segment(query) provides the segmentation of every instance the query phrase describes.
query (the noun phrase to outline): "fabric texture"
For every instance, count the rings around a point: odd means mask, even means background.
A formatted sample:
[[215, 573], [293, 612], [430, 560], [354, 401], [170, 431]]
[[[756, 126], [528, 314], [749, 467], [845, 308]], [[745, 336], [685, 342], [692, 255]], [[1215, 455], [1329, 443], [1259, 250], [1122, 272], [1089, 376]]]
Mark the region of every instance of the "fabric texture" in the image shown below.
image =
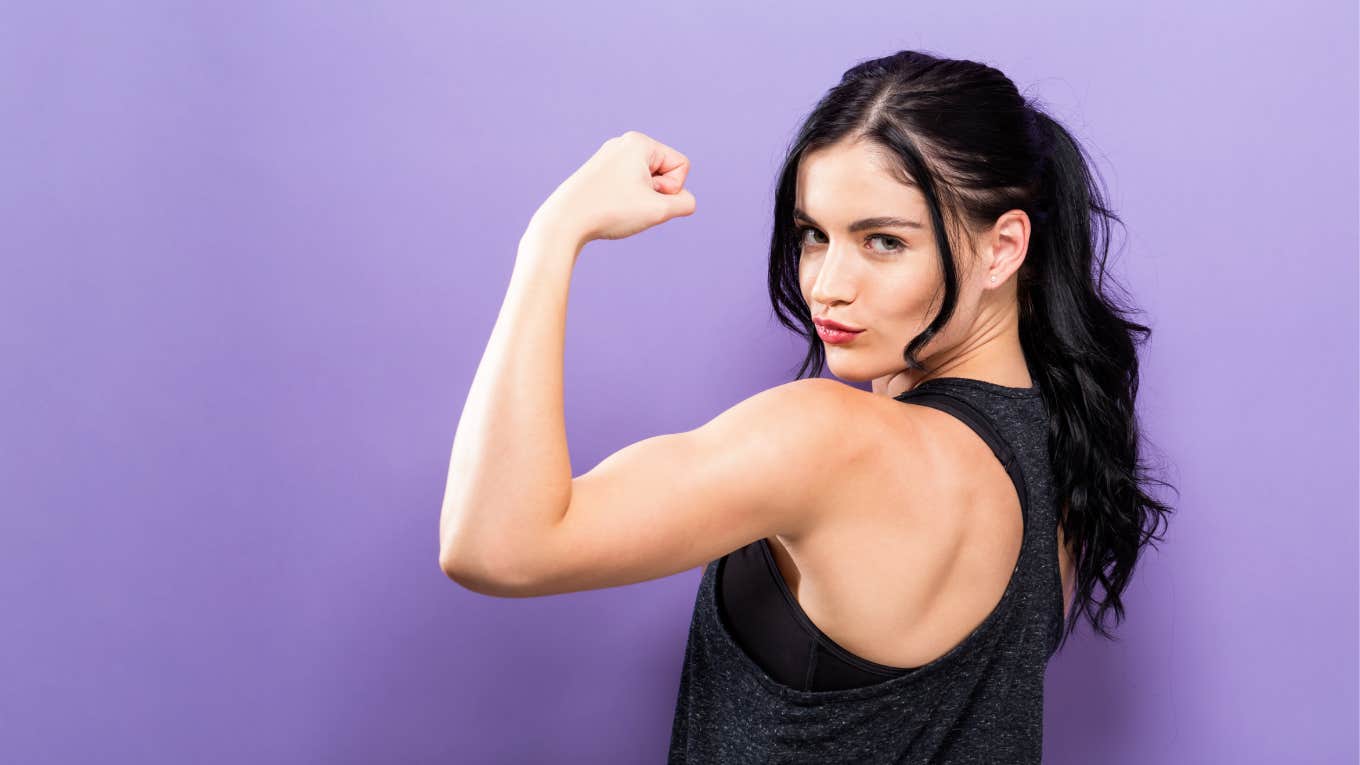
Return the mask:
[[1002, 597], [976, 629], [942, 656], [907, 673], [867, 685], [829, 690], [809, 690], [781, 682], [766, 672], [738, 642], [719, 609], [718, 572], [731, 553], [707, 564], [699, 583], [686, 645], [668, 755], [668, 763], [1037, 763], [1041, 761], [1045, 669], [1058, 644], [1064, 624], [1057, 544], [1057, 514], [1047, 450], [1048, 416], [1039, 388], [1013, 388], [971, 378], [944, 377], [926, 381], [895, 398], [907, 404], [930, 406], [959, 418], [985, 439], [1017, 485], [1024, 525], [1020, 554]]

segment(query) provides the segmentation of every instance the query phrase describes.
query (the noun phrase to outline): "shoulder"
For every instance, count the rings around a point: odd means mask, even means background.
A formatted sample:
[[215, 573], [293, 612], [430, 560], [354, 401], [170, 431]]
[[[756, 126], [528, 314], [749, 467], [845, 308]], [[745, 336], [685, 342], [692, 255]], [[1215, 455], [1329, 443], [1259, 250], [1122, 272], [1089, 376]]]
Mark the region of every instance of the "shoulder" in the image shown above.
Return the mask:
[[769, 415], [776, 417], [781, 414], [799, 420], [795, 427], [805, 435], [819, 438], [821, 447], [825, 451], [833, 447], [845, 453], [863, 456], [887, 449], [897, 451], [927, 433], [935, 423], [935, 410], [924, 407], [905, 406], [904, 402], [863, 391], [855, 387], [824, 378], [808, 378], [769, 389], [766, 407]]
[[835, 423], [844, 418], [855, 418], [862, 408], [865, 393], [845, 384], [819, 377], [795, 380], [772, 387], [751, 396], [727, 411], [740, 411], [743, 416], [761, 417], [810, 423], [814, 426]]
[[927, 407], [905, 406], [904, 402], [866, 392], [852, 386], [825, 378], [806, 378], [772, 387], [741, 402], [710, 422], [714, 424], [727, 417], [728, 424], [757, 429], [780, 443], [784, 449], [807, 460], [844, 467], [871, 462], [891, 453], [901, 456], [902, 450], [931, 440], [931, 434], [939, 429], [941, 413]]
[[[763, 488], [774, 501], [800, 507], [796, 525], [806, 530], [818, 524], [822, 514], [841, 505], [846, 497], [885, 467], [885, 455], [891, 453], [901, 460], [901, 449], [918, 429], [911, 425], [912, 415], [902, 404], [827, 378], [808, 378], [777, 385], [746, 398], [692, 432], [697, 441], [710, 452], [727, 451], [747, 465], [747, 473], [764, 472], [770, 480]], [[792, 523], [780, 531], [796, 537], [800, 530]]]
[[872, 426], [876, 420], [870, 400], [874, 397], [847, 385], [823, 378], [806, 378], [778, 385], [755, 394], [734, 405], [703, 425], [699, 430], [726, 436], [741, 434], [749, 437], [769, 439], [773, 445], [793, 453], [824, 454], [836, 446], [843, 452], [849, 452], [862, 441], [854, 437]]

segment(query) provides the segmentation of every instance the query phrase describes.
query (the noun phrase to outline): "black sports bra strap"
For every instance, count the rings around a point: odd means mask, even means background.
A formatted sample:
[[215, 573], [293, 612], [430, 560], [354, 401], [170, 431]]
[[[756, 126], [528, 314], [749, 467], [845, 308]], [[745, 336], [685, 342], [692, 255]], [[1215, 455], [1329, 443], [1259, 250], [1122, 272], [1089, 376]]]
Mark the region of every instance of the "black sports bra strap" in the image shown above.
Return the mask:
[[937, 390], [909, 390], [896, 398], [906, 403], [920, 404], [944, 411], [963, 421], [986, 442], [1006, 470], [1015, 486], [1024, 518], [1028, 519], [1028, 495], [1022, 468], [1011, 446], [997, 430], [991, 418], [965, 399]]

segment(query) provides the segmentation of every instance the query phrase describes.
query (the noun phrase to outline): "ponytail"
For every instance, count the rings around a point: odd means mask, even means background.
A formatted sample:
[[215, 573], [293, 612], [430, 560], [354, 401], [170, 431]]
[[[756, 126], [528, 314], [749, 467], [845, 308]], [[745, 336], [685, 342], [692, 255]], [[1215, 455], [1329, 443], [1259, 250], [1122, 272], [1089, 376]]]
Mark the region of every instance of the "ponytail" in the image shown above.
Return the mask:
[[[1063, 633], [1064, 644], [1084, 612], [1101, 636], [1113, 637], [1103, 624], [1110, 610], [1118, 623], [1124, 616], [1122, 597], [1144, 547], [1159, 536], [1157, 530], [1172, 509], [1144, 492], [1143, 483], [1170, 485], [1149, 475], [1139, 459], [1140, 435], [1135, 406], [1139, 377], [1137, 346], [1144, 343], [1152, 330], [1127, 318], [1132, 310], [1109, 294], [1107, 286], [1119, 288], [1105, 273], [1110, 221], [1123, 222], [1106, 205], [1081, 146], [1059, 122], [1030, 106], [1041, 154], [1037, 203], [1028, 254], [1018, 276], [1019, 328], [1022, 347], [1050, 410], [1049, 445], [1056, 496], [1062, 499], [1059, 516], [1066, 542], [1073, 547], [1077, 572], [1077, 594]], [[1105, 595], [1097, 601], [1093, 589], [1098, 582]]]

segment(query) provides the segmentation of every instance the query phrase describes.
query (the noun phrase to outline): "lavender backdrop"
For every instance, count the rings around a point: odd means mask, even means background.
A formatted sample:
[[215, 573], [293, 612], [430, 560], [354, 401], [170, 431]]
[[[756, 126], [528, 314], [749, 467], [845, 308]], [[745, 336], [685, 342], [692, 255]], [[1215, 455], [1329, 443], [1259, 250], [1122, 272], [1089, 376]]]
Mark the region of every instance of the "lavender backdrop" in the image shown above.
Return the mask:
[[1154, 325], [1141, 401], [1144, 424], [1182, 490], [1168, 542], [1139, 567], [1119, 644], [1082, 637], [1056, 658], [1048, 675], [1046, 758], [1053, 763], [1356, 762], [1357, 754], [1357, 10], [1355, 4], [1138, 3], [1094, 10], [1086, 4], [561, 3], [4, 3], [0, 8], [0, 502], [0, 762], [215, 763], [662, 762], [698, 571], [617, 589], [525, 600], [490, 599], [458, 588], [437, 569], [437, 522], [452, 431], [506, 286], [517, 236], [540, 200], [611, 134], [642, 129], [689, 154], [698, 212], [629, 240], [589, 245], [574, 280], [566, 359], [566, 411], [575, 472], [640, 438], [693, 427], [752, 393], [791, 378], [802, 348], [771, 319], [763, 276], [774, 168], [799, 119], [850, 64], [908, 46], [997, 64], [1089, 142], [1130, 233], [1113, 265]]

